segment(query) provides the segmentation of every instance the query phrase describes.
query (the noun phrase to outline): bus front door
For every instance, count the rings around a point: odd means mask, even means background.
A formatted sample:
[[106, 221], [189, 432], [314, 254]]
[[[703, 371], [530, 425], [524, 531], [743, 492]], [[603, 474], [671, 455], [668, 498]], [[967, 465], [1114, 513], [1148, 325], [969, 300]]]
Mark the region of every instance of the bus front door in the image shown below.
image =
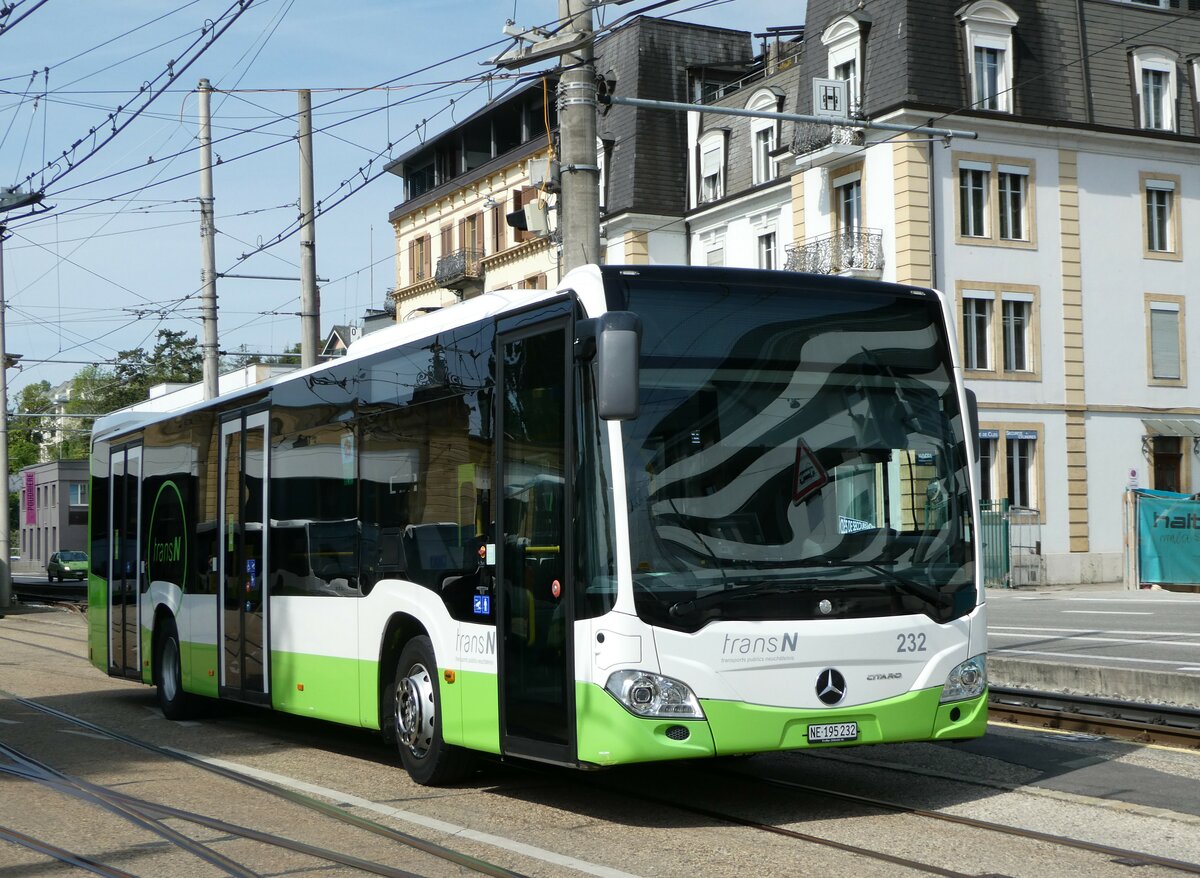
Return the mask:
[[111, 486], [109, 520], [112, 524], [108, 548], [109, 594], [109, 674], [139, 679], [142, 675], [140, 659], [139, 610], [141, 587], [140, 515], [142, 446], [127, 446], [110, 452]]
[[534, 315], [523, 314], [525, 327], [498, 334], [498, 461], [500, 488], [493, 500], [497, 520], [498, 650], [500, 745], [503, 754], [561, 764], [576, 764], [575, 704], [572, 623], [574, 617], [570, 536], [570, 412], [570, 325], [561, 308], [547, 309], [552, 320], [532, 326]]
[[268, 454], [267, 434], [268, 412], [260, 412], [228, 419], [221, 425], [221, 448], [218, 563], [221, 598], [219, 602], [218, 629], [220, 664], [219, 692], [222, 697], [258, 703], [269, 703], [268, 599], [266, 584], [266, 551]]

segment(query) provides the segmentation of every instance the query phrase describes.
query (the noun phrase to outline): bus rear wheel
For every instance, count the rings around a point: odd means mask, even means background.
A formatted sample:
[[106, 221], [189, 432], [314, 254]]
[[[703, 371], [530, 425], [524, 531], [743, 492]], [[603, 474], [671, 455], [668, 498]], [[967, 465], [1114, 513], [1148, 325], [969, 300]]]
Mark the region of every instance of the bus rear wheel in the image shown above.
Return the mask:
[[193, 698], [184, 691], [182, 681], [181, 651], [176, 624], [172, 619], [162, 623], [160, 634], [157, 641], [154, 669], [154, 676], [157, 689], [157, 701], [165, 717], [170, 720], [185, 720], [195, 715], [195, 703]]
[[393, 723], [395, 739], [403, 766], [416, 783], [433, 786], [456, 782], [465, 776], [471, 768], [470, 754], [461, 748], [446, 744], [443, 739], [440, 711], [440, 696], [436, 677], [437, 667], [431, 641], [427, 636], [418, 636], [409, 641], [401, 651], [393, 683]]

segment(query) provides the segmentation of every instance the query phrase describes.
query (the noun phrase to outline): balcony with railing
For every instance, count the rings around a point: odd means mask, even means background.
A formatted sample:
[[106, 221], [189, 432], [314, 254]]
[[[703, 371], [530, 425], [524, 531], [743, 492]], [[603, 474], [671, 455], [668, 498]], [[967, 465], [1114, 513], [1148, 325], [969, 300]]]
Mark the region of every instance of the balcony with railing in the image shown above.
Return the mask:
[[802, 170], [833, 164], [861, 153], [864, 141], [863, 129], [849, 126], [834, 126], [812, 123], [796, 124], [792, 141], [792, 151], [796, 158], [797, 167]]
[[791, 244], [785, 248], [787, 255], [786, 270], [819, 274], [852, 276], [878, 280], [882, 275], [884, 260], [882, 241], [882, 231], [878, 229], [856, 228], [838, 231]]
[[459, 249], [439, 258], [435, 269], [434, 278], [437, 286], [462, 292], [475, 291], [482, 288], [484, 273], [482, 262], [483, 252], [473, 249]]

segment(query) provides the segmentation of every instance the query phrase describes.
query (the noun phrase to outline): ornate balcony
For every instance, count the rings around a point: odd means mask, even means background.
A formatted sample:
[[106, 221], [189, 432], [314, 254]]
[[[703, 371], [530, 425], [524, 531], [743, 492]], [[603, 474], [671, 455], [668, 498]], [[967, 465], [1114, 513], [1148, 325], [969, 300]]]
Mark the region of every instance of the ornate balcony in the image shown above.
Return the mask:
[[435, 269], [434, 278], [437, 285], [442, 288], [460, 291], [471, 290], [482, 285], [484, 272], [481, 264], [483, 253], [473, 249], [460, 249], [439, 258]]
[[838, 231], [789, 245], [785, 248], [787, 255], [786, 270], [811, 273], [845, 275], [877, 279], [881, 277], [884, 263], [881, 230], [859, 228]]

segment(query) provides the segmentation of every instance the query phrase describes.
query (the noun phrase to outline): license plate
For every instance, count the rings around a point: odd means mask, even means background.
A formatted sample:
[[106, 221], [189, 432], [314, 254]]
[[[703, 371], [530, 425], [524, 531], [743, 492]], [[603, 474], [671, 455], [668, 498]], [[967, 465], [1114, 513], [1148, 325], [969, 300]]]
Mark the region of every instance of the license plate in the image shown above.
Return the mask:
[[809, 725], [807, 735], [808, 743], [830, 743], [852, 741], [858, 739], [858, 727], [857, 722], [844, 722], [827, 724]]

